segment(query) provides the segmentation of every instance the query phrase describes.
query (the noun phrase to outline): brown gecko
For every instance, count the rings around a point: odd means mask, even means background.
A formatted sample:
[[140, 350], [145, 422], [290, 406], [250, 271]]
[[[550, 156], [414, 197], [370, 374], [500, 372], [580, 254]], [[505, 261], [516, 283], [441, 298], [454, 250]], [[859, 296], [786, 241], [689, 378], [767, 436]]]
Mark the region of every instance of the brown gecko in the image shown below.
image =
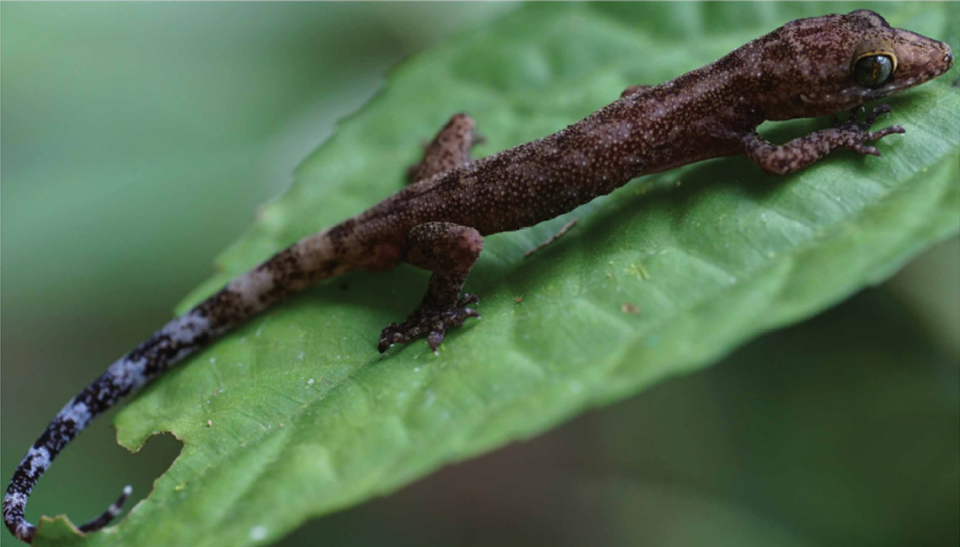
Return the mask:
[[[31, 448], [15, 472], [2, 504], [7, 528], [19, 539], [31, 543], [37, 528], [24, 519], [24, 509], [34, 485], [60, 451], [98, 415], [198, 349], [295, 292], [350, 270], [388, 270], [405, 261], [432, 273], [423, 301], [403, 323], [387, 326], [379, 337], [378, 351], [424, 336], [435, 351], [448, 330], [479, 314], [469, 306], [478, 302], [477, 296], [460, 292], [482, 249], [484, 236], [528, 227], [553, 218], [644, 175], [711, 158], [743, 154], [772, 174], [787, 174], [807, 166], [842, 148], [879, 157], [879, 152], [867, 143], [904, 130], [899, 125], [869, 132], [877, 115], [891, 111], [887, 105], [876, 107], [863, 123], [856, 120], [857, 110], [865, 103], [926, 82], [949, 70], [954, 57], [948, 45], [890, 25], [875, 12], [859, 10], [846, 15], [831, 15], [794, 21], [733, 51], [715, 62], [657, 86], [628, 87], [620, 99], [559, 132], [476, 161], [469, 160], [475, 122], [467, 114], [455, 114], [426, 148], [422, 161], [407, 171], [412, 184], [357, 216], [301, 240], [235, 280], [184, 315], [173, 320], [125, 356], [66, 404]], [[778, 146], [763, 139], [755, 130], [764, 121], [824, 116], [853, 109], [846, 121]], [[118, 514], [130, 487], [104, 514], [79, 528], [85, 532], [99, 530]]]

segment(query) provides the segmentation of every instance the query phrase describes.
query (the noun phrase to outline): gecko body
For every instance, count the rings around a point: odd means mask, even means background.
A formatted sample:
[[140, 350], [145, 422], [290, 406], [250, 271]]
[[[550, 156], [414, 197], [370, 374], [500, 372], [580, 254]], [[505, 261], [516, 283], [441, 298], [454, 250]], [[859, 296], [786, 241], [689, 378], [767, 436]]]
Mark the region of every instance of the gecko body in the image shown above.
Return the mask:
[[[386, 327], [379, 336], [378, 351], [424, 336], [435, 351], [446, 331], [479, 314], [470, 306], [479, 300], [460, 291], [482, 250], [484, 236], [528, 227], [563, 214], [642, 175], [720, 156], [745, 155], [771, 174], [786, 174], [802, 168], [841, 148], [879, 156], [867, 143], [904, 130], [897, 125], [873, 132], [869, 130], [876, 116], [890, 109], [877, 106], [862, 123], [853, 110], [848, 120], [781, 145], [770, 144], [755, 131], [762, 122], [836, 114], [935, 78], [951, 68], [954, 56], [947, 45], [906, 30], [892, 28], [876, 13], [860, 10], [851, 13], [797, 20], [748, 43], [715, 62], [656, 86], [632, 86], [616, 101], [559, 132], [476, 161], [469, 159], [475, 122], [467, 114], [455, 114], [425, 149], [423, 160], [407, 172], [412, 183], [361, 214], [301, 240], [236, 279], [190, 311], [172, 321], [115, 363], [64, 406], [26, 455], [11, 480], [3, 504], [4, 523], [17, 538], [31, 543], [37, 528], [23, 518], [27, 499], [38, 479], [64, 447], [97, 416], [203, 346], [290, 295], [351, 270], [383, 271], [405, 262], [432, 272], [425, 297], [404, 322]], [[130, 487], [104, 514], [78, 528], [85, 532], [99, 530], [118, 514]]]

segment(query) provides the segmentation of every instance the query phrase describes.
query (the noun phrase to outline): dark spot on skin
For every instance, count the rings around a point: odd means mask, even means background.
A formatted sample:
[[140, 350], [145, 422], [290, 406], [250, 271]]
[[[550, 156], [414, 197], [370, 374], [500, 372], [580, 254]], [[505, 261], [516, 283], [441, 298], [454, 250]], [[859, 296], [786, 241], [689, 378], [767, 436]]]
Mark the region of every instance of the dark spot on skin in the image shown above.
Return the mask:
[[277, 253], [268, 260], [258, 266], [255, 270], [263, 272], [269, 272], [275, 280], [293, 276], [302, 271], [297, 254], [294, 248], [290, 247]]
[[242, 295], [227, 288], [224, 288], [197, 306], [192, 310], [201, 316], [207, 318], [214, 329], [231, 325], [239, 317], [249, 317], [253, 312], [253, 308]]
[[321, 278], [327, 278], [333, 275], [336, 270], [340, 267], [339, 261], [335, 260], [331, 260], [325, 261], [319, 270]]
[[346, 240], [352, 235], [357, 224], [356, 219], [349, 219], [333, 227], [327, 232], [327, 237], [334, 251], [338, 255], [343, 254]]
[[336, 243], [349, 236], [352, 232], [357, 222], [351, 219], [341, 223], [335, 226], [329, 231], [328, 236], [330, 240]]
[[951, 84], [952, 88], [956, 88], [960, 87], [960, 79], [954, 79]]
[[340, 290], [342, 291], [346, 291], [349, 289], [349, 285], [346, 283], [342, 283], [340, 286]]

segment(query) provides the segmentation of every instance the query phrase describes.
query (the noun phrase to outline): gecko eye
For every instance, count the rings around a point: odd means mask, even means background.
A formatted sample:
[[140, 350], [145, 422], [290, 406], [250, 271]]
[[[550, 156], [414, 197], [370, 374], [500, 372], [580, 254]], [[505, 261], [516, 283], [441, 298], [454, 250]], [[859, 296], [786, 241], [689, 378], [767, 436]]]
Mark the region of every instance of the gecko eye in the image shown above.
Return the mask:
[[858, 57], [854, 62], [852, 71], [854, 77], [859, 84], [868, 88], [875, 88], [884, 84], [889, 78], [896, 67], [896, 61], [894, 56], [884, 53], [871, 52]]

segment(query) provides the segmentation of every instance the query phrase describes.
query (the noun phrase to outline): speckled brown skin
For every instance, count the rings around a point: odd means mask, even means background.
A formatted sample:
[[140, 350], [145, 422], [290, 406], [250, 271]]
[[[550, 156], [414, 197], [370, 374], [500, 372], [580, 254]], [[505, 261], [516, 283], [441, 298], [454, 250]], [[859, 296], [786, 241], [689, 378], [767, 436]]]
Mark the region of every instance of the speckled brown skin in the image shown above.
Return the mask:
[[[557, 133], [474, 162], [469, 159], [475, 121], [465, 114], [455, 115], [426, 148], [424, 159], [408, 172], [417, 181], [358, 216], [302, 240], [238, 278], [186, 314], [175, 319], [117, 362], [64, 406], [24, 458], [13, 477], [3, 502], [4, 523], [17, 538], [31, 543], [37, 529], [24, 518], [25, 505], [34, 485], [60, 451], [96, 416], [217, 337], [293, 293], [352, 269], [387, 270], [405, 261], [432, 272], [425, 297], [405, 322], [388, 326], [380, 335], [379, 351], [424, 335], [435, 351], [447, 330], [478, 314], [468, 306], [478, 302], [476, 296], [459, 294], [482, 249], [484, 235], [524, 228], [555, 217], [619, 187], [635, 177], [714, 157], [745, 154], [768, 172], [782, 174], [795, 171], [840, 148], [877, 156], [880, 152], [866, 143], [904, 130], [897, 126], [869, 133], [876, 114], [890, 111], [881, 105], [861, 124], [855, 118], [780, 146], [765, 141], [755, 130], [762, 121], [821, 116], [845, 111], [935, 78], [952, 67], [953, 56], [946, 44], [891, 27], [877, 14], [861, 10], [845, 15], [832, 15], [795, 21], [749, 43], [713, 63], [658, 86], [633, 86], [624, 92], [621, 99]], [[853, 64], [861, 55], [879, 51], [897, 62], [894, 71], [880, 86], [863, 87], [853, 75]], [[102, 528], [117, 514], [130, 489], [125, 488], [124, 495], [101, 516], [80, 528], [87, 533]]]
[[[847, 123], [811, 134], [781, 146], [771, 144], [756, 133], [756, 127], [765, 120], [777, 120], [833, 114], [919, 84], [944, 73], [952, 66], [953, 56], [946, 44], [903, 30], [890, 28], [880, 16], [864, 9], [847, 15], [833, 15], [795, 21], [738, 49], [713, 63], [658, 86], [635, 85], [624, 91], [620, 100], [555, 134], [470, 163], [463, 143], [448, 142], [449, 149], [458, 151], [465, 164], [413, 184], [341, 226], [349, 247], [358, 251], [355, 264], [374, 270], [389, 268], [404, 260], [411, 248], [410, 229], [430, 221], [474, 228], [481, 236], [528, 227], [553, 218], [617, 188], [636, 177], [719, 156], [745, 154], [768, 172], [783, 175], [815, 162], [837, 149], [850, 149], [862, 154], [880, 155], [875, 148], [863, 144], [903, 130], [898, 125], [875, 132], [867, 131], [878, 113], [889, 112], [889, 106], [877, 107], [865, 123], [857, 123], [853, 115]], [[861, 86], [851, 75], [851, 65], [861, 52], [886, 51], [898, 59], [898, 68], [883, 87], [872, 89]], [[406, 332], [392, 325], [382, 333], [379, 350], [421, 335], [422, 329]], [[455, 295], [448, 300], [446, 313], [459, 310]], [[436, 331], [442, 339], [444, 328], [439, 322]]]

